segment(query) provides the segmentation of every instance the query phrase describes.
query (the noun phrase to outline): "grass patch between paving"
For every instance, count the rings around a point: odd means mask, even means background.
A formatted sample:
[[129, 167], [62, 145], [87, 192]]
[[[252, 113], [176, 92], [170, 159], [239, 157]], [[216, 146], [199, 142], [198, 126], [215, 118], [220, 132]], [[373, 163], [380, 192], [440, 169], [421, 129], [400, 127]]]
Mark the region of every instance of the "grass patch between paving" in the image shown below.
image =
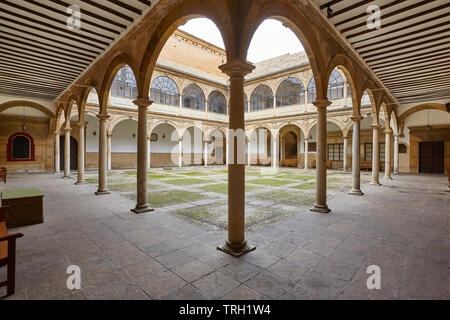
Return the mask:
[[[151, 206], [156, 208], [161, 207], [169, 206], [182, 203], [200, 200], [207, 198], [205, 195], [198, 193], [181, 190], [166, 190], [168, 191], [152, 192], [148, 193], [148, 200]], [[129, 198], [136, 201], [136, 194], [134, 193], [127, 196], [130, 197]]]
[[309, 182], [311, 183], [306, 183], [299, 185], [291, 187], [290, 188], [298, 189], [303, 190], [311, 190], [315, 188], [316, 184], [313, 182]]
[[251, 198], [260, 200], [286, 204], [288, 205], [299, 206], [313, 205], [315, 200], [315, 193], [307, 193], [299, 191], [294, 191], [290, 190], [288, 191], [282, 190], [278, 190], [280, 191], [276, 191], [261, 193], [251, 196]]
[[255, 184], [267, 186], [283, 186], [285, 185], [294, 183], [295, 181], [288, 180], [274, 179], [269, 179], [263, 178], [261, 179], [247, 180], [247, 182], [251, 184]]
[[[228, 184], [226, 183], [217, 183], [219, 184], [214, 184], [198, 188], [200, 189], [208, 192], [212, 192], [224, 194], [228, 194]], [[263, 189], [263, 187], [250, 185], [247, 184], [245, 187], [245, 191], [247, 192], [257, 190]]]
[[185, 186], [197, 184], [202, 184], [209, 183], [212, 181], [203, 179], [197, 179], [193, 178], [191, 179], [176, 179], [166, 180], [163, 182], [167, 183], [180, 186]]

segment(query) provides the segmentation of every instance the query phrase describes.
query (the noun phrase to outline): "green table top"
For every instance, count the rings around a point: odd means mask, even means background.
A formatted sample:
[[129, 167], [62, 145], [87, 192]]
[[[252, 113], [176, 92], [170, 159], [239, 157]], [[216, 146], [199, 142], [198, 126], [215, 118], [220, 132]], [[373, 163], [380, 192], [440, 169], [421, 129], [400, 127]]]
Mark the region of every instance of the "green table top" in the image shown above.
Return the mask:
[[2, 194], [2, 200], [11, 199], [34, 197], [43, 196], [43, 193], [38, 189], [24, 189], [20, 190], [11, 190], [3, 191]]

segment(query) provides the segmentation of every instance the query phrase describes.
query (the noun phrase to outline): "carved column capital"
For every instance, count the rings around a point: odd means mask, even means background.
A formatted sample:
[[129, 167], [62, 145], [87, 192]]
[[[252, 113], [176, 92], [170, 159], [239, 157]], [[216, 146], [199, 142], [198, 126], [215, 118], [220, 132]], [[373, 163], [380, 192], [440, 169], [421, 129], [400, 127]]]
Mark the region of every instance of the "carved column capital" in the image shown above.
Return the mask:
[[105, 113], [99, 113], [101, 114], [97, 114], [96, 117], [101, 121], [105, 121], [109, 119], [110, 117], [111, 116]]
[[147, 108], [154, 102], [147, 97], [145, 98], [138, 98], [132, 101], [138, 108]]
[[332, 104], [332, 102], [328, 100], [318, 100], [311, 103], [318, 109], [322, 109], [326, 108]]
[[245, 76], [253, 71], [255, 67], [254, 65], [248, 62], [241, 59], [236, 58], [220, 66], [219, 67], [220, 70], [232, 78], [235, 77], [245, 77]]

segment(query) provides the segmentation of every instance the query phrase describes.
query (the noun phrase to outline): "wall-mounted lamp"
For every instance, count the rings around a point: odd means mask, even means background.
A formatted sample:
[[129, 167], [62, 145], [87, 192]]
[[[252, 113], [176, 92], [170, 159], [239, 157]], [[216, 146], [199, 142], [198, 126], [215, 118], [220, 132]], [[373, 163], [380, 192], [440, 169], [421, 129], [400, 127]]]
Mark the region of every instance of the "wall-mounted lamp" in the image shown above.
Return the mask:
[[327, 8], [327, 16], [330, 17], [333, 12], [332, 7], [331, 9], [331, 5], [330, 4]]
[[95, 137], [97, 133], [96, 133], [95, 129], [92, 133], [94, 137]]
[[163, 133], [162, 138], [165, 139], [165, 134], [164, 135]]
[[133, 133], [132, 136], [134, 138], [136, 138], [136, 133]]

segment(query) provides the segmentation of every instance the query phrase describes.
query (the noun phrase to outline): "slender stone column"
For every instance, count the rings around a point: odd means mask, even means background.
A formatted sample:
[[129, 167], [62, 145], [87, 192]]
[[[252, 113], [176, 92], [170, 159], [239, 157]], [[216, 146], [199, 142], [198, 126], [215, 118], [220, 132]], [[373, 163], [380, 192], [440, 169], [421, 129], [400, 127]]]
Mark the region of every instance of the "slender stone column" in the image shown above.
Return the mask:
[[225, 148], [225, 165], [228, 165], [229, 161], [229, 137], [227, 136], [224, 138], [226, 139]]
[[85, 139], [86, 123], [84, 122], [78, 122], [77, 125], [79, 127], [78, 136], [78, 173], [76, 185], [82, 184], [86, 183], [84, 178], [85, 162]]
[[204, 166], [206, 167], [208, 164], [208, 142], [206, 139], [204, 142]]
[[379, 131], [380, 125], [376, 124], [372, 124], [373, 131], [372, 152], [372, 179], [370, 183], [370, 185], [379, 186], [381, 185], [379, 181], [380, 156], [379, 143]]
[[178, 166], [181, 167], [182, 167], [183, 163], [183, 157], [182, 142], [182, 140], [183, 142], [182, 137], [180, 137], [179, 140], [179, 151]]
[[[238, 145], [240, 140], [239, 137], [233, 145], [234, 149], [229, 156], [228, 169], [228, 239], [225, 244], [217, 249], [234, 256], [238, 257], [255, 249], [255, 247], [248, 245], [245, 239], [245, 163], [238, 163], [238, 148], [244, 148], [244, 145]], [[244, 61], [234, 59], [219, 67], [223, 72], [230, 76], [230, 101], [229, 124], [229, 133], [234, 138], [234, 133], [241, 131], [243, 135], [245, 131], [244, 118], [244, 76], [253, 70], [254, 66]]]
[[107, 187], [107, 134], [106, 121], [110, 116], [106, 114], [98, 114], [97, 117], [99, 120], [99, 151], [98, 186], [98, 191], [94, 194], [100, 195], [111, 194]]
[[68, 179], [72, 178], [70, 174], [70, 139], [71, 135], [70, 134], [71, 128], [65, 128], [64, 151], [64, 174], [62, 178], [64, 179]]
[[398, 175], [399, 173], [399, 136], [398, 134], [394, 134], [394, 175]]
[[151, 167], [151, 151], [150, 146], [151, 148], [151, 142], [150, 138], [147, 138], [147, 147], [148, 157], [147, 166], [149, 170]]
[[111, 170], [112, 166], [112, 153], [111, 148], [112, 136], [111, 134], [107, 134], [107, 170]]
[[332, 103], [327, 100], [322, 100], [313, 102], [317, 109], [317, 141], [316, 164], [316, 201], [314, 205], [310, 210], [321, 213], [327, 213], [331, 211], [328, 207], [326, 203], [327, 186], [326, 181], [326, 173], [327, 133], [326, 112], [326, 108]]
[[148, 98], [138, 98], [132, 102], [138, 107], [138, 122], [137, 145], [137, 203], [135, 208], [131, 209], [131, 211], [138, 214], [145, 212], [153, 211], [153, 209], [149, 207], [147, 189], [147, 179], [148, 157], [149, 156], [147, 147], [148, 139], [147, 112], [148, 108], [152, 103]]
[[248, 161], [247, 166], [250, 167], [251, 165], [251, 136], [248, 140], [247, 145], [248, 145], [247, 149], [248, 147], [248, 151], [247, 156], [248, 158], [247, 163]]
[[304, 148], [305, 149], [304, 152], [304, 170], [308, 170], [309, 168], [308, 150], [308, 145], [309, 141], [306, 137], [305, 139]]
[[272, 134], [272, 167], [275, 168], [279, 168], [279, 132], [276, 132]]
[[384, 179], [392, 180], [391, 173], [390, 154], [391, 149], [390, 146], [392, 130], [389, 129], [384, 131], [385, 133], [385, 174]]
[[55, 172], [53, 173], [60, 173], [60, 136], [59, 132], [55, 132], [55, 140], [54, 159], [54, 168]]
[[362, 118], [361, 116], [352, 116], [353, 126], [352, 149], [352, 189], [347, 194], [354, 195], [363, 195], [363, 193], [360, 189], [360, 122]]
[[343, 136], [343, 147], [344, 151], [343, 166], [343, 170], [344, 172], [348, 172], [348, 136]]

